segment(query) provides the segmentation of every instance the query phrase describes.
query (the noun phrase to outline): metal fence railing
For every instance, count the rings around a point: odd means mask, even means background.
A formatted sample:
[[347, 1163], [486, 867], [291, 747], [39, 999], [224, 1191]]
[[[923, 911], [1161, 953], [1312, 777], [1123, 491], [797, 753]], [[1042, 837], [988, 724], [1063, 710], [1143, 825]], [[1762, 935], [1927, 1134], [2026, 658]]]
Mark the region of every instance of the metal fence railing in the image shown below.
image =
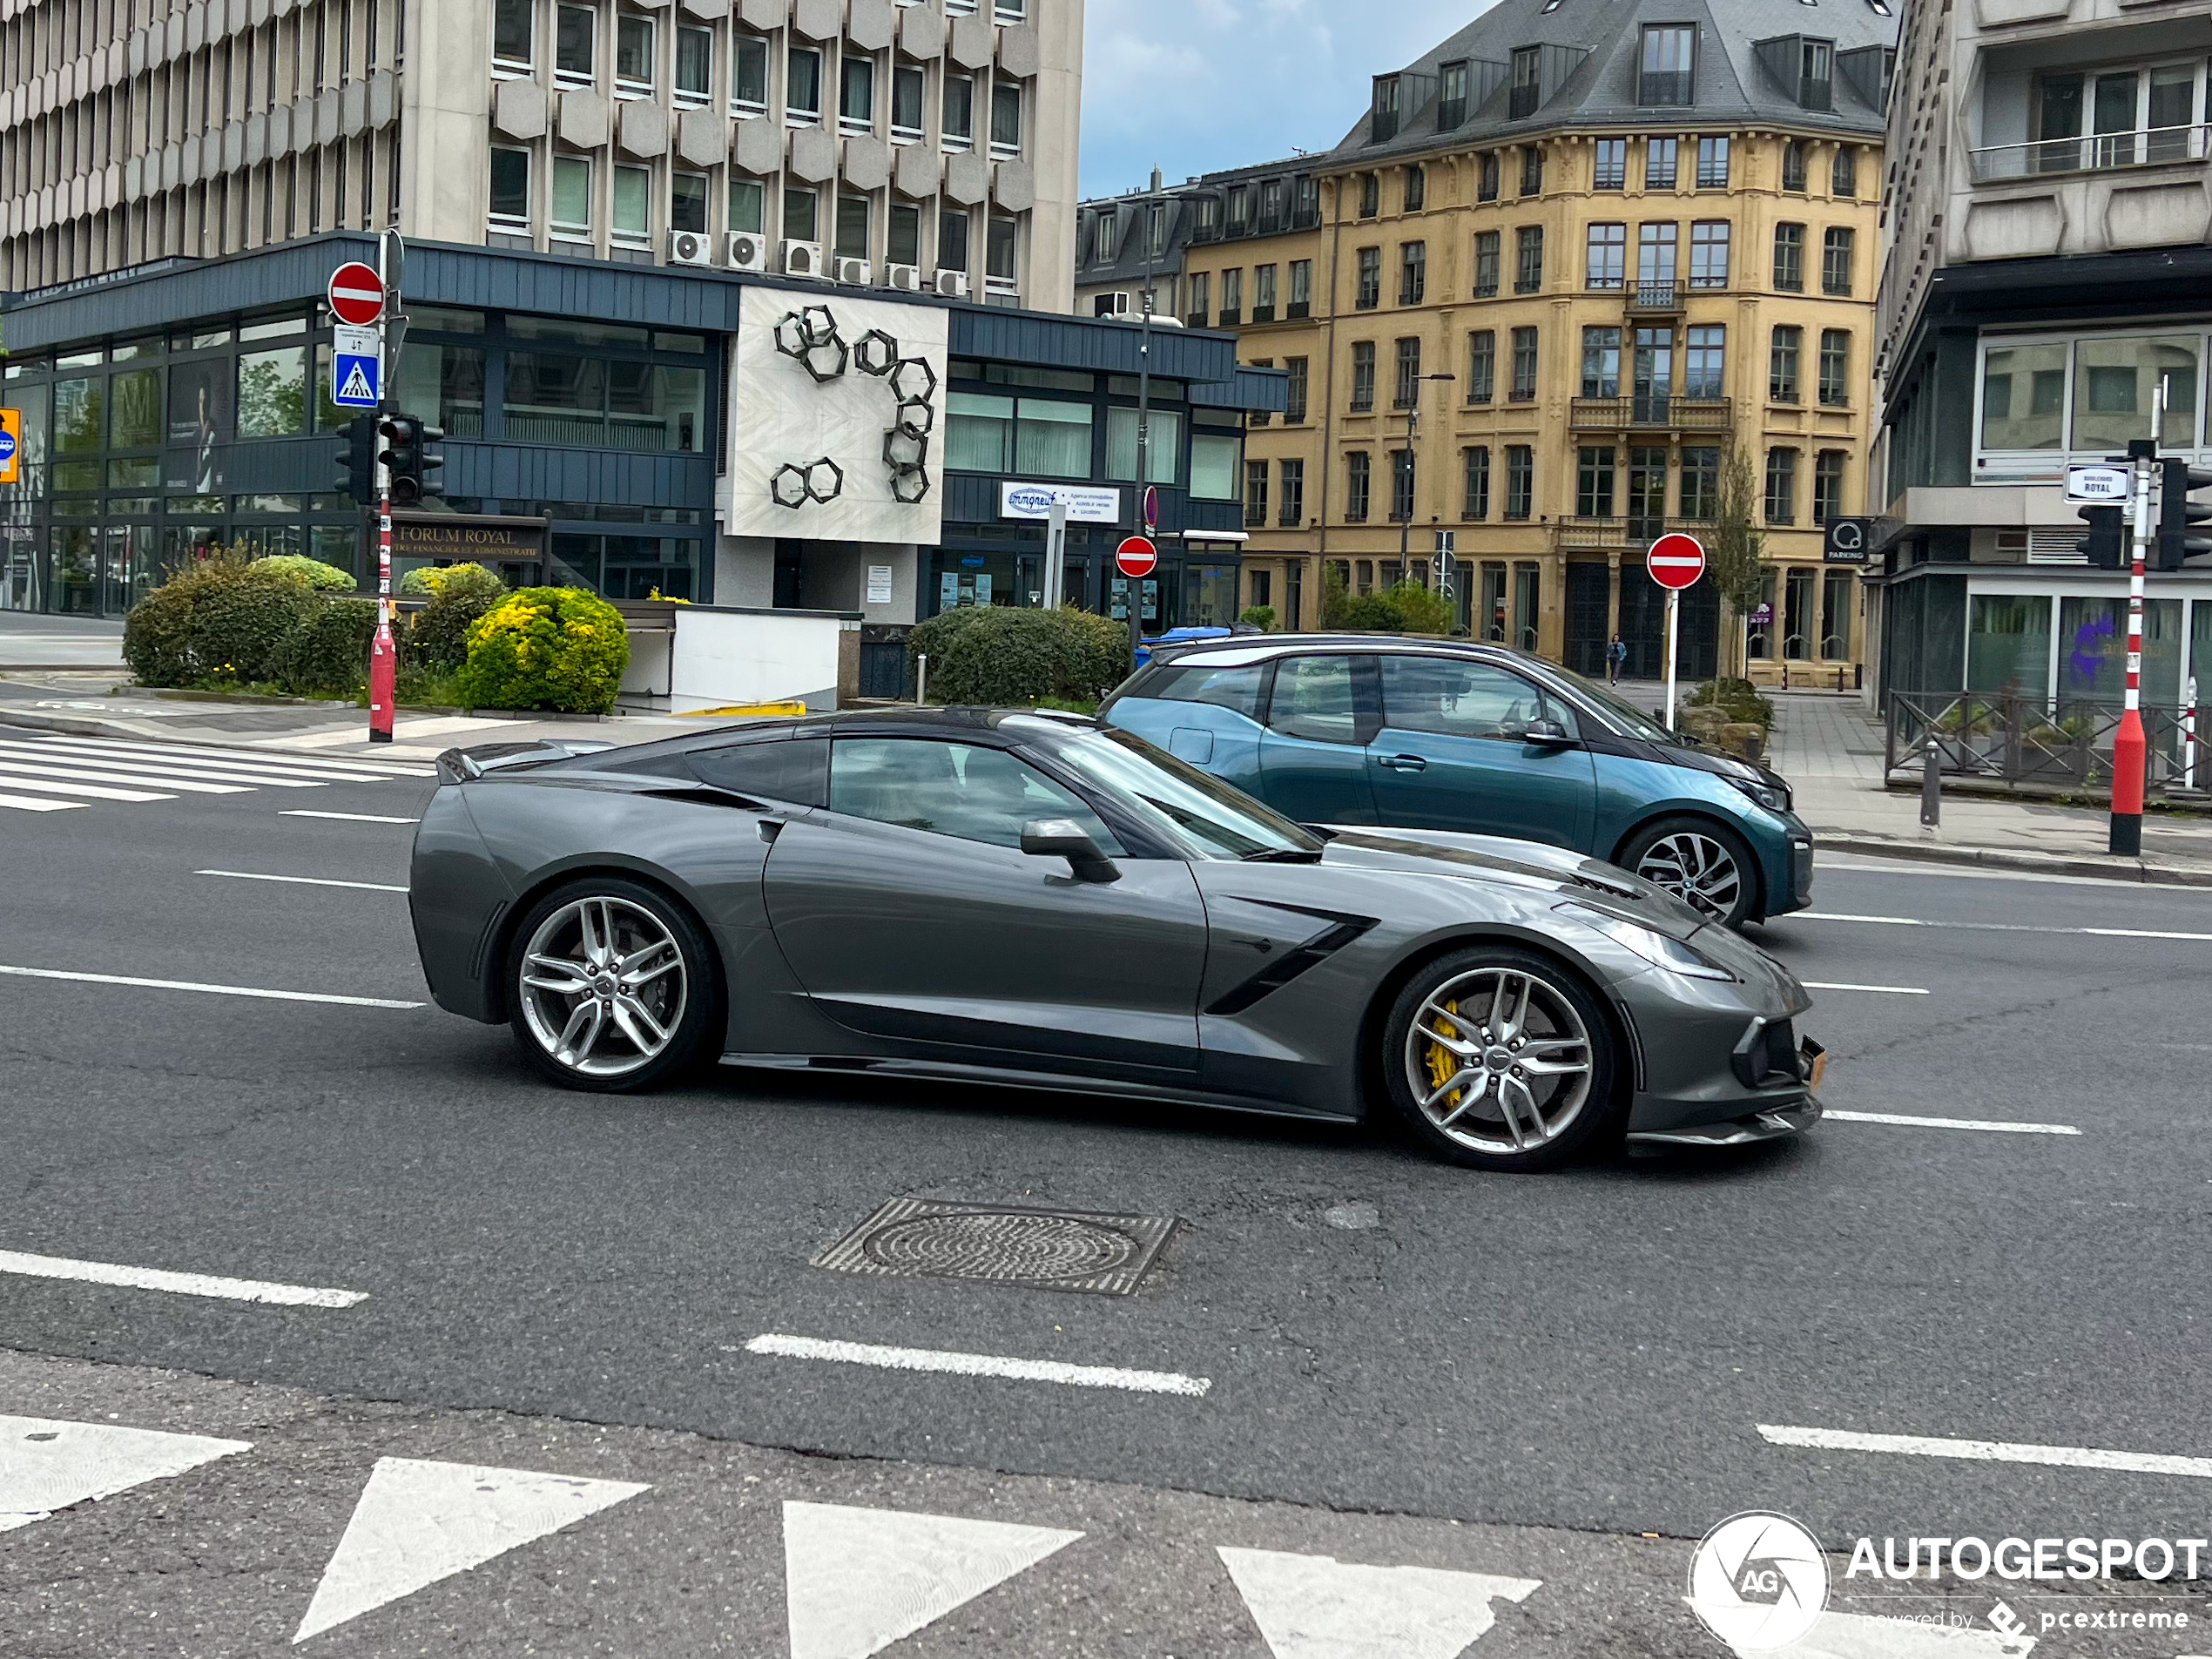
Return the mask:
[[[1885, 701], [1885, 776], [1921, 777], [1932, 738], [1940, 775], [2006, 784], [2099, 788], [2111, 785], [2113, 742], [2122, 718], [2123, 704], [2108, 700], [1968, 692], [1925, 694], [1892, 691]], [[2186, 709], [2145, 706], [2141, 711], [2148, 753], [2147, 787], [2155, 795], [2175, 787], [2202, 788], [2210, 760], [2193, 740]]]

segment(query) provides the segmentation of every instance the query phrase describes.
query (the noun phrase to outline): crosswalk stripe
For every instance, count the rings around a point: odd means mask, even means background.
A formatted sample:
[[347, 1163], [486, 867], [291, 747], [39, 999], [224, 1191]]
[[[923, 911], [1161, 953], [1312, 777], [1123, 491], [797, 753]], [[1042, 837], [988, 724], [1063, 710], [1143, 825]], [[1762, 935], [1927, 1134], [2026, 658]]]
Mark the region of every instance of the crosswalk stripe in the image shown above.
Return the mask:
[[166, 764], [237, 767], [269, 774], [296, 776], [320, 781], [387, 781], [394, 775], [386, 772], [364, 772], [317, 761], [298, 761], [273, 753], [189, 750], [181, 745], [123, 745], [89, 739], [55, 738], [41, 739], [17, 739], [8, 742], [10, 747], [28, 746], [133, 761], [158, 760]]
[[43, 795], [58, 795], [131, 802], [147, 802], [176, 799], [172, 795], [140, 789], [122, 788], [78, 782], [49, 782], [24, 778], [10, 778], [10, 787]]
[[341, 757], [294, 754], [280, 750], [134, 741], [110, 738], [80, 738], [57, 737], [44, 740], [98, 747], [104, 750], [161, 757], [195, 757], [341, 773], [375, 781], [395, 777], [435, 779], [435, 768]]
[[0, 808], [40, 813], [68, 810], [76, 807], [82, 807], [88, 804], [83, 801], [33, 799], [23, 797], [0, 794]]
[[323, 787], [333, 779], [299, 776], [277, 771], [196, 759], [177, 760], [152, 759], [100, 751], [84, 752], [57, 745], [10, 743], [0, 739], [0, 759], [41, 759], [65, 764], [95, 765], [116, 770], [159, 776], [192, 777], [245, 782], [259, 786], [300, 788]]
[[130, 786], [159, 780], [165, 788], [192, 793], [220, 794], [253, 792], [253, 785], [228, 784], [155, 774], [132, 773], [31, 764], [10, 757], [0, 760], [0, 780], [37, 777]]

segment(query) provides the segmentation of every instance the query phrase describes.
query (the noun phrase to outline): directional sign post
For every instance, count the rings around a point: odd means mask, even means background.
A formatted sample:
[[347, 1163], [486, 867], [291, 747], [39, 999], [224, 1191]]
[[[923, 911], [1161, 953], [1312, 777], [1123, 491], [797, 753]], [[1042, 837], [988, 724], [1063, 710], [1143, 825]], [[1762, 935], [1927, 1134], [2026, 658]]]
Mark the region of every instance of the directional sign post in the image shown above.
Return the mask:
[[19, 482], [19, 460], [21, 440], [21, 412], [12, 408], [0, 408], [0, 484], [14, 484]]
[[2067, 466], [2066, 496], [2068, 502], [2098, 505], [2130, 505], [2133, 498], [2134, 476], [2131, 464], [2090, 463]]
[[385, 308], [386, 291], [383, 280], [373, 267], [357, 261], [341, 265], [330, 279], [327, 293], [329, 307], [337, 322], [361, 327], [374, 326], [381, 318]]
[[1669, 730], [1675, 729], [1676, 712], [1680, 592], [1694, 585], [1705, 574], [1706, 556], [1703, 545], [1693, 536], [1674, 532], [1655, 540], [1646, 558], [1651, 578], [1668, 591], [1666, 622], [1666, 724]]
[[[375, 408], [381, 405], [383, 330], [381, 326], [387, 302], [387, 281], [378, 269], [357, 261], [342, 264], [330, 278], [327, 298], [336, 325], [334, 330], [333, 401], [338, 404]], [[369, 741], [391, 742], [394, 737], [397, 650], [392, 631], [390, 471], [380, 451], [374, 471], [378, 518], [378, 623], [371, 644], [369, 686]]]
[[1125, 580], [1132, 668], [1141, 662], [1143, 647], [1143, 580], [1156, 570], [1158, 557], [1157, 545], [1146, 536], [1139, 535], [1126, 537], [1116, 549], [1116, 566]]

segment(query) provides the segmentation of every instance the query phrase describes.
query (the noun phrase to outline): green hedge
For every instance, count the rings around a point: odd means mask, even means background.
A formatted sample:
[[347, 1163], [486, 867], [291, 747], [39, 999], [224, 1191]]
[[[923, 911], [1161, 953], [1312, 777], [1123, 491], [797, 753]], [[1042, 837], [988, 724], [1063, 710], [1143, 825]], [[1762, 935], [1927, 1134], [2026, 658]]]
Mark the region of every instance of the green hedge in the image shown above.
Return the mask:
[[1324, 629], [1440, 636], [1450, 632], [1453, 618], [1450, 605], [1442, 597], [1419, 584], [1405, 582], [1364, 595], [1351, 595], [1332, 573], [1325, 594], [1321, 621]]
[[179, 572], [141, 600], [126, 619], [123, 652], [142, 683], [152, 685], [189, 685], [209, 679], [253, 683], [273, 680], [278, 651], [292, 631], [319, 602], [316, 591], [300, 574], [283, 568], [271, 572], [220, 550]]
[[427, 578], [419, 589], [430, 596], [422, 610], [415, 615], [408, 634], [408, 653], [423, 666], [435, 672], [448, 673], [460, 669], [468, 658], [468, 630], [505, 597], [508, 590], [496, 574], [474, 563], [409, 572], [408, 584], [419, 576]]
[[613, 706], [630, 658], [624, 620], [616, 608], [593, 593], [577, 588], [533, 588], [514, 590], [467, 628], [468, 658], [455, 683], [460, 698], [469, 707], [604, 713]]
[[325, 595], [300, 617], [276, 652], [274, 678], [294, 694], [349, 697], [361, 692], [368, 685], [370, 651], [377, 624], [379, 607], [376, 600], [363, 597]]
[[276, 555], [253, 560], [247, 567], [249, 573], [260, 577], [294, 577], [316, 591], [352, 594], [359, 590], [354, 576], [342, 569], [302, 555]]
[[944, 612], [916, 626], [909, 638], [911, 652], [929, 657], [926, 692], [934, 703], [997, 706], [1033, 705], [1045, 699], [1094, 703], [1125, 678], [1129, 671], [1129, 637], [1126, 625], [1070, 606], [1051, 610], [1004, 606], [976, 606]]

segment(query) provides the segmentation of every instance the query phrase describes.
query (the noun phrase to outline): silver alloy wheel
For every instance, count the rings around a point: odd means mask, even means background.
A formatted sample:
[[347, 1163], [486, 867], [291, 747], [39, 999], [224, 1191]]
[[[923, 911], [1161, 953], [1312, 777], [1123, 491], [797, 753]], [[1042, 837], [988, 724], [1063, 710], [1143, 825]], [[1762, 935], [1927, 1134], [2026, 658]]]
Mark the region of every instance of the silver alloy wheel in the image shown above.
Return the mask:
[[1635, 873], [1677, 895], [1709, 915], [1724, 920], [1734, 913], [1742, 893], [1743, 874], [1732, 853], [1720, 841], [1704, 834], [1686, 831], [1663, 836], [1643, 852]]
[[1404, 1062], [1413, 1101], [1428, 1121], [1450, 1138], [1475, 1151], [1501, 1155], [1534, 1150], [1559, 1139], [1589, 1103], [1595, 1060], [1589, 1035], [1578, 1010], [1558, 987], [1539, 974], [1515, 968], [1477, 968], [1445, 982], [1424, 999], [1408, 1030]]
[[565, 904], [548, 916], [528, 941], [520, 979], [523, 1011], [533, 1038], [556, 1064], [582, 1075], [612, 1079], [637, 1071], [665, 1052], [682, 1023], [689, 990], [682, 950], [666, 926], [649, 910], [623, 898], [590, 896]]

